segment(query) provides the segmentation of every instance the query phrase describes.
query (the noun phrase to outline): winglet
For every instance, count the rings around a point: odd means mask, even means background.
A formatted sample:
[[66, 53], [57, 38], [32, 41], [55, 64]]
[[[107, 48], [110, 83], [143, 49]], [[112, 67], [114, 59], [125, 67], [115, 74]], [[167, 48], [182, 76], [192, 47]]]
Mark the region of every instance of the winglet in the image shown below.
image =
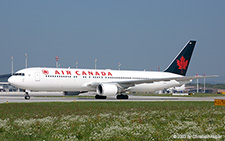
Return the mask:
[[165, 70], [164, 72], [169, 72], [185, 76], [190, 62], [191, 58], [196, 42], [197, 41], [190, 40], [192, 41], [189, 41], [179, 53], [174, 59], [171, 63]]

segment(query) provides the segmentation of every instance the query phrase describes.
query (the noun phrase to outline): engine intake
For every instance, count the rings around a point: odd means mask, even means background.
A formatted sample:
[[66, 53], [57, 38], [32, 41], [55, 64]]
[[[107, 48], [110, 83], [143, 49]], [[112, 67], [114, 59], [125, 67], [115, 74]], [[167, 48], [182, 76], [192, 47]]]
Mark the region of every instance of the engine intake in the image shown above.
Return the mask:
[[102, 95], [107, 96], [112, 95], [116, 95], [119, 91], [118, 86], [117, 88], [116, 84], [99, 84], [97, 87], [96, 92], [97, 90], [98, 95]]

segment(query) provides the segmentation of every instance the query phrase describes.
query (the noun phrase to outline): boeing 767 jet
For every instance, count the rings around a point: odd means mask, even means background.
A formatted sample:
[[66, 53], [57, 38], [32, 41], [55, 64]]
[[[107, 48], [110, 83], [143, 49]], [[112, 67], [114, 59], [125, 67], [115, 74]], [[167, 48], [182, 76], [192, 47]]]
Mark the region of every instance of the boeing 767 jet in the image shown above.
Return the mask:
[[153, 71], [127, 71], [123, 70], [83, 69], [57, 68], [46, 68], [40, 67], [23, 69], [18, 71], [9, 78], [8, 81], [13, 86], [23, 89], [25, 93], [25, 99], [30, 99], [29, 92], [33, 90], [36, 91], [56, 91], [71, 92], [75, 91], [82, 92], [95, 92], [96, 94], [95, 99], [105, 99], [109, 96], [115, 96], [119, 99], [128, 99], [128, 95], [126, 95], [126, 92], [151, 92], [168, 88], [182, 86], [183, 84], [190, 83], [193, 79], [206, 78], [215, 76], [186, 76], [187, 71], [196, 42], [192, 40], [187, 42], [187, 43], [184, 47], [178, 54], [167, 68], [163, 72]]

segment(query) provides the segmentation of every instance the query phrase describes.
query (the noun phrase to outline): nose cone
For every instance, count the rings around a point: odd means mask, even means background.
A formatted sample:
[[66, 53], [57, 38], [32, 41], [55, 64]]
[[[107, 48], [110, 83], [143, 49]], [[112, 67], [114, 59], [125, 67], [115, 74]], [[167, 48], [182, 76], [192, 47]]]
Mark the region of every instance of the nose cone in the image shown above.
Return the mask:
[[23, 78], [19, 76], [11, 76], [8, 80], [9, 84], [10, 84], [18, 88], [23, 88], [23, 79], [22, 81]]
[[12, 85], [16, 84], [15, 83], [15, 79], [12, 75], [8, 80], [8, 82]]

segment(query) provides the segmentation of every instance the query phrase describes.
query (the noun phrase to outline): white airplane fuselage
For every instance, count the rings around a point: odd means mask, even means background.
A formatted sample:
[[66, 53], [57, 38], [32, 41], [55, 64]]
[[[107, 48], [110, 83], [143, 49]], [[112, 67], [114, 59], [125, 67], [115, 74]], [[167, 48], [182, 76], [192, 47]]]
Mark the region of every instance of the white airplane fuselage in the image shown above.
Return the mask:
[[[106, 70], [84, 69], [76, 69], [54, 68], [27, 68], [29, 69], [24, 69], [14, 73], [19, 75], [14, 75], [7, 80], [13, 85], [19, 88], [26, 90], [49, 91], [94, 91], [97, 89], [94, 87], [90, 87], [91, 84], [96, 83], [111, 83], [111, 84], [124, 81], [128, 81], [146, 79], [170, 78], [177, 77], [183, 77], [183, 76], [171, 73], [166, 72], [144, 71], [134, 71], [112, 70]], [[181, 81], [171, 80], [169, 81], [163, 81], [150, 83], [136, 84], [134, 86], [128, 87], [126, 91], [135, 92], [151, 92], [164, 89], [183, 85], [184, 83], [188, 83], [191, 81]]]

